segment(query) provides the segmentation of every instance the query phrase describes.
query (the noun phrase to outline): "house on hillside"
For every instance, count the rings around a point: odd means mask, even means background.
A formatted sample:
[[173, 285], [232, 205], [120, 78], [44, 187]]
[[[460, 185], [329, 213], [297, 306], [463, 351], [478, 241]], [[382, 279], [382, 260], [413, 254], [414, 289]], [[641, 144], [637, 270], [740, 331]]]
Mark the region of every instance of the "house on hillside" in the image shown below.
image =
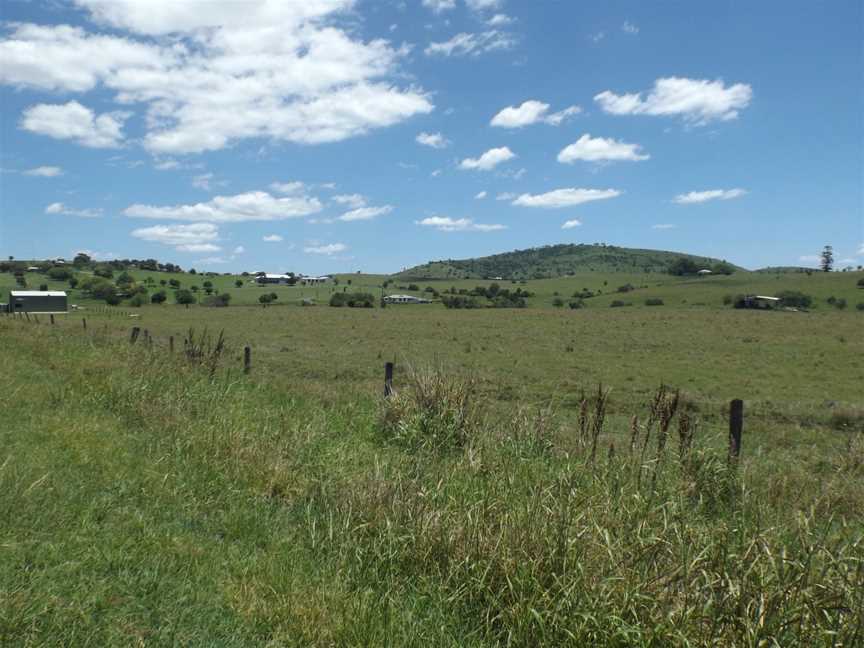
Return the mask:
[[67, 294], [62, 291], [10, 291], [9, 303], [6, 308], [9, 313], [33, 313], [37, 314], [66, 313], [68, 309], [68, 301]]
[[697, 274], [701, 276], [705, 276], [713, 274], [712, 270], [708, 269], [702, 269], [697, 272]]
[[386, 296], [384, 298], [385, 303], [390, 304], [426, 304], [431, 303], [430, 300], [410, 295], [403, 295], [395, 294]]
[[315, 277], [311, 276], [301, 276], [300, 280], [302, 285], [315, 285], [324, 284], [329, 281], [332, 277], [324, 275], [326, 276], [319, 276]]
[[277, 274], [265, 273], [256, 273], [255, 281], [261, 285], [295, 285], [298, 279], [292, 274]]

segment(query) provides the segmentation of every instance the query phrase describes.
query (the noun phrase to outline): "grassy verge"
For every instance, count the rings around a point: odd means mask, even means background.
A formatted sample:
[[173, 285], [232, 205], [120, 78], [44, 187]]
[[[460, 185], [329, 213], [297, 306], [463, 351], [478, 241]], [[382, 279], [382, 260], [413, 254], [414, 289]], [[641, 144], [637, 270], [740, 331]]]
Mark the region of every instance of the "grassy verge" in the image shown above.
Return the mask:
[[722, 434], [670, 395], [629, 405], [627, 416], [592, 392], [570, 409], [505, 408], [477, 391], [475, 382], [422, 371], [400, 382], [396, 398], [384, 405], [368, 391], [352, 388], [325, 400], [295, 377], [295, 390], [220, 365], [213, 374], [204, 365], [97, 334], [3, 320], [0, 325], [4, 362], [0, 438], [0, 639], [3, 645], [531, 645], [714, 645], [853, 646], [864, 639], [864, 445], [857, 421], [816, 438], [810, 429], [768, 428], [737, 465], [727, 462]]

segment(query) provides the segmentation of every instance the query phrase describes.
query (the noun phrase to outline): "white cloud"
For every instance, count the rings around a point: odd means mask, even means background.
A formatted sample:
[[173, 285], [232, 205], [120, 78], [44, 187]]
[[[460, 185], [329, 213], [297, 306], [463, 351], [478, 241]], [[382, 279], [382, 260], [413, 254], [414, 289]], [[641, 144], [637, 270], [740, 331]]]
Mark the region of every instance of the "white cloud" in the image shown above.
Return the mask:
[[366, 198], [360, 194], [343, 194], [333, 196], [333, 200], [341, 205], [345, 205], [353, 209], [357, 209], [366, 206]]
[[40, 177], [56, 177], [64, 174], [63, 170], [59, 167], [53, 166], [42, 166], [24, 171], [24, 175]]
[[637, 114], [679, 116], [694, 124], [703, 124], [715, 120], [725, 121], [737, 118], [740, 110], [748, 106], [752, 97], [751, 85], [739, 83], [726, 87], [722, 80], [711, 81], [672, 77], [657, 79], [651, 91], [644, 100], [641, 93], [619, 95], [607, 90], [596, 95], [594, 99], [605, 112], [618, 115]]
[[340, 253], [347, 250], [348, 248], [344, 243], [334, 243], [333, 244], [321, 245], [304, 247], [304, 252], [311, 254], [318, 254], [328, 256]]
[[422, 0], [422, 5], [435, 13], [439, 13], [454, 9], [456, 5], [456, 0]]
[[285, 195], [295, 195], [304, 191], [305, 189], [305, 184], [299, 180], [285, 183], [274, 182], [270, 184], [270, 189], [277, 193]]
[[371, 220], [381, 215], [385, 215], [393, 211], [393, 207], [389, 205], [378, 207], [361, 207], [345, 213], [336, 219], [340, 221], [347, 222], [366, 220]]
[[487, 191], [483, 190], [484, 191], [481, 191], [475, 195], [475, 199], [481, 200], [486, 198], [488, 194], [487, 195]]
[[232, 254], [237, 255], [244, 254], [246, 250], [245, 250], [244, 246], [240, 245], [238, 246], [237, 246], [232, 250]]
[[473, 11], [478, 12], [497, 9], [502, 5], [502, 0], [465, 0], [468, 8]]
[[60, 202], [56, 202], [48, 205], [45, 209], [45, 214], [57, 214], [89, 218], [93, 218], [100, 217], [104, 211], [100, 208], [93, 208], [77, 209], [71, 208]]
[[440, 169], [434, 169], [430, 174], [431, 177], [438, 177], [442, 174], [442, 170]]
[[284, 240], [282, 236], [277, 234], [270, 234], [262, 237], [263, 242], [281, 242]]
[[501, 27], [511, 24], [516, 21], [511, 17], [503, 13], [499, 13], [494, 15], [486, 21], [488, 26], [495, 27]]
[[799, 262], [816, 265], [821, 262], [821, 257], [817, 255], [803, 255], [798, 258]]
[[117, 258], [116, 253], [112, 252], [107, 252], [95, 251], [87, 249], [81, 250], [75, 250], [75, 255], [81, 253], [85, 254], [95, 260], [100, 261], [104, 261], [111, 260]]
[[589, 35], [589, 40], [596, 44], [603, 40], [607, 34], [603, 31], [599, 31]]
[[415, 224], [426, 227], [432, 227], [440, 231], [449, 232], [473, 231], [486, 232], [497, 231], [506, 229], [506, 226], [499, 224], [484, 224], [476, 223], [471, 219], [466, 218], [456, 219], [450, 217], [436, 216], [425, 218], [419, 221], [415, 221]]
[[517, 197], [517, 194], [510, 192], [502, 192], [497, 195], [495, 199], [497, 201], [508, 201], [513, 199]]
[[538, 195], [522, 194], [511, 203], [517, 206], [540, 208], [560, 208], [569, 207], [592, 201], [607, 199], [619, 196], [622, 192], [612, 189], [604, 189], [562, 188]]
[[459, 168], [465, 170], [491, 170], [497, 165], [517, 157], [507, 146], [488, 150], [482, 154], [479, 158], [467, 158], [462, 160], [459, 165]]
[[324, 0], [301, 2], [274, 0], [208, 3], [206, 12], [185, 3], [166, 0], [76, 0], [96, 20], [92, 22], [111, 28], [98, 35], [77, 27], [15, 24], [0, 42], [0, 82], [19, 87], [82, 93], [104, 87], [119, 105], [142, 105], [146, 111], [144, 145], [154, 153], [187, 153], [221, 149], [240, 139], [259, 138], [310, 144], [338, 141], [401, 122], [412, 116], [433, 111], [428, 95], [420, 87], [399, 87], [401, 62], [411, 49], [407, 46], [395, 48], [383, 39], [360, 40], [353, 29], [339, 22], [343, 15], [353, 16], [353, 0]]
[[864, 255], [864, 242], [862, 242], [858, 250], [857, 254], [860, 255]]
[[570, 229], [581, 226], [582, 222], [578, 219], [571, 219], [573, 220], [568, 220], [562, 224], [561, 229]]
[[187, 225], [158, 225], [150, 227], [136, 229], [132, 231], [131, 235], [144, 241], [157, 243], [173, 247], [177, 251], [198, 253], [215, 252], [222, 249], [216, 243], [219, 239], [219, 231], [217, 226], [211, 223], [195, 223]]
[[544, 123], [558, 126], [567, 119], [580, 113], [582, 108], [574, 105], [555, 113], [548, 113], [550, 105], [536, 100], [528, 100], [517, 106], [508, 106], [501, 110], [492, 118], [490, 125], [494, 127], [511, 128], [519, 128], [537, 123]]
[[517, 42], [513, 35], [496, 30], [490, 30], [485, 32], [473, 33], [461, 33], [457, 34], [447, 41], [430, 43], [424, 51], [427, 56], [478, 56], [484, 53], [512, 49]]
[[430, 133], [422, 132], [415, 137], [416, 142], [422, 145], [438, 149], [446, 148], [451, 143], [440, 133]]
[[652, 229], [662, 230], [673, 229], [677, 227], [676, 225], [672, 224], [654, 224], [653, 226], [652, 224]]
[[748, 192], [744, 189], [736, 188], [737, 189], [696, 191], [678, 195], [672, 201], [678, 204], [694, 204], [707, 202], [713, 200], [728, 200], [743, 196]]
[[207, 173], [194, 176], [192, 180], [192, 186], [207, 191], [211, 191], [211, 186], [210, 182], [213, 178], [213, 173]]
[[628, 21], [626, 21], [622, 24], [621, 28], [625, 33], [634, 34], [638, 34], [640, 30], [638, 26]]
[[649, 159], [651, 155], [640, 153], [641, 146], [637, 144], [631, 144], [609, 138], [592, 138], [590, 134], [584, 134], [574, 143], [561, 150], [557, 157], [558, 161], [562, 163], [572, 163], [578, 160], [593, 162], [616, 161], [640, 161]]
[[108, 113], [96, 116], [94, 112], [76, 101], [71, 101], [65, 104], [40, 104], [29, 107], [23, 113], [20, 125], [22, 129], [57, 139], [71, 139], [84, 146], [92, 148], [117, 148], [123, 139], [122, 126], [129, 113]]
[[124, 210], [124, 214], [131, 217], [162, 219], [218, 222], [273, 221], [301, 217], [322, 211], [322, 204], [317, 198], [305, 195], [289, 196], [278, 198], [264, 191], [253, 191], [232, 196], [216, 196], [211, 201], [187, 205], [180, 205], [161, 207], [139, 204], [132, 205]]

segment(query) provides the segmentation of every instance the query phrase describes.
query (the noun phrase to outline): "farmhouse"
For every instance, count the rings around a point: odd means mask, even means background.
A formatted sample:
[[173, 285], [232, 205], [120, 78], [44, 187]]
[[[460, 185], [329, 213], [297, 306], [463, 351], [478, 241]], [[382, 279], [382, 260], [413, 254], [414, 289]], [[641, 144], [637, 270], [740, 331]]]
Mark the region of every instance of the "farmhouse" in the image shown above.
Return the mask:
[[389, 304], [426, 304], [431, 303], [430, 300], [410, 295], [389, 295], [384, 297], [384, 301]]
[[320, 276], [316, 277], [308, 276], [301, 276], [301, 283], [304, 285], [316, 285], [325, 283], [330, 280], [331, 276]]
[[44, 313], [65, 313], [68, 309], [67, 294], [62, 291], [10, 291], [10, 296], [7, 308], [8, 312]]
[[298, 279], [292, 274], [277, 274], [263, 273], [257, 273], [256, 282], [263, 285], [271, 284], [280, 285], [294, 285]]
[[714, 273], [709, 269], [702, 269], [697, 272], [698, 275], [706, 276], [704, 275], [710, 275]]

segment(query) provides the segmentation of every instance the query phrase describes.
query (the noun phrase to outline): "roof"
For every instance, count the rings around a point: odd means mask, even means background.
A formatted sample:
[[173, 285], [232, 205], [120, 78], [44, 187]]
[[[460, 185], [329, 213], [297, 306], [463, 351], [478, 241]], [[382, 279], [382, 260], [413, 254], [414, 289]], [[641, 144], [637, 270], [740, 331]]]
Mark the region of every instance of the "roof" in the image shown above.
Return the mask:
[[773, 301], [780, 301], [780, 298], [775, 297], [771, 296], [764, 296], [756, 295], [755, 298], [757, 299]]
[[256, 276], [272, 279], [290, 279], [294, 278], [293, 275], [263, 273]]
[[62, 297], [67, 297], [66, 293], [62, 291], [10, 291], [10, 297], [35, 297], [39, 296]]

